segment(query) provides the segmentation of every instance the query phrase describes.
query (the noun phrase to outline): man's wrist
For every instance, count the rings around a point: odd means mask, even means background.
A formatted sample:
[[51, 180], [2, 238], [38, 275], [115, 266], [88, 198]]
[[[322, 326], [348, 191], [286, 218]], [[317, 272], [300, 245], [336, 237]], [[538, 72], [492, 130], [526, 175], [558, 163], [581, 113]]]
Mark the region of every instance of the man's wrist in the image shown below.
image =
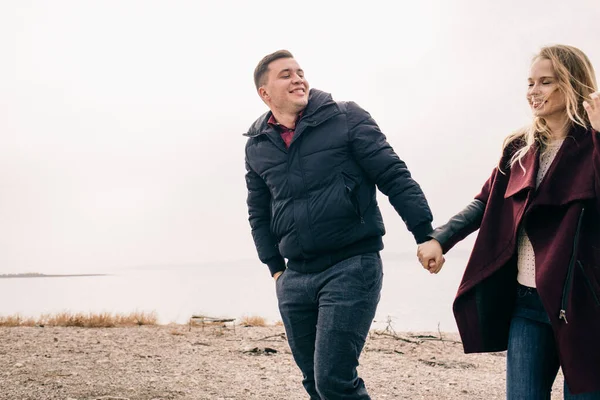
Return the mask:
[[286, 267], [285, 260], [282, 256], [279, 255], [272, 258], [268, 260], [267, 261], [266, 263], [269, 269], [272, 276], [274, 276], [275, 273], [284, 271]]
[[430, 234], [431, 234], [433, 230], [432, 226], [430, 222], [426, 222], [419, 225], [418, 225], [412, 229], [412, 233], [418, 245], [429, 240], [430, 238]]

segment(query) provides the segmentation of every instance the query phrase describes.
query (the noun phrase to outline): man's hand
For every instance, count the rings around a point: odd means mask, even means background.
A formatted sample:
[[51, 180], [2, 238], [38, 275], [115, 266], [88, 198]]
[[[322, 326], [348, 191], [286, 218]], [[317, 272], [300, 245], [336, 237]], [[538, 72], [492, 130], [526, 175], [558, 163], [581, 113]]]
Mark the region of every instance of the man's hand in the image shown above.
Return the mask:
[[276, 272], [273, 276], [273, 277], [276, 283], [277, 279], [281, 276], [279, 275], [282, 275], [283, 271], [280, 271]]
[[433, 274], [437, 274], [441, 269], [445, 261], [442, 248], [440, 244], [437, 240], [433, 239], [419, 245], [417, 251], [417, 256], [419, 261], [426, 270]]
[[591, 124], [593, 129], [600, 132], [600, 92], [597, 92], [590, 95], [590, 100], [584, 101], [583, 105], [588, 115]]

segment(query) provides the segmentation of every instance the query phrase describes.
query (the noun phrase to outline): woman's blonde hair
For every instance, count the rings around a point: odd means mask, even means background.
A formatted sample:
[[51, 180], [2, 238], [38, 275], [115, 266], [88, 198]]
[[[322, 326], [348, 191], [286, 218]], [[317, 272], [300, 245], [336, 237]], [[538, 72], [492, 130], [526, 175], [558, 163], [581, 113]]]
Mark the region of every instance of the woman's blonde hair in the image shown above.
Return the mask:
[[[550, 61], [557, 78], [558, 90], [564, 95], [566, 103], [566, 112], [571, 126], [576, 125], [589, 129], [590, 123], [588, 116], [583, 107], [582, 102], [598, 89], [593, 67], [587, 56], [580, 50], [574, 47], [565, 45], [543, 47], [533, 59], [532, 63], [539, 59], [546, 59]], [[521, 161], [534, 144], [538, 143], [543, 151], [551, 140], [551, 133], [544, 118], [535, 116], [532, 125], [519, 130], [510, 135], [504, 140], [503, 147], [504, 152], [509, 147], [519, 147], [510, 159], [508, 167], [511, 167], [518, 162], [524, 171]], [[499, 165], [500, 172], [503, 166]]]

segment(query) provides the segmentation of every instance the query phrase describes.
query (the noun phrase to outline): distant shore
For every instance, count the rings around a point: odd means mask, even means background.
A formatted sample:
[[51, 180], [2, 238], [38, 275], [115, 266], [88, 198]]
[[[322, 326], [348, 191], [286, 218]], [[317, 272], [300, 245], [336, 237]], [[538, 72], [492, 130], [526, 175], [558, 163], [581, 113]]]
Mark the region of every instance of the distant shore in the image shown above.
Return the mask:
[[0, 279], [9, 278], [50, 278], [71, 277], [90, 277], [103, 276], [107, 276], [110, 274], [52, 274], [30, 273], [18, 273], [14, 274], [0, 274]]

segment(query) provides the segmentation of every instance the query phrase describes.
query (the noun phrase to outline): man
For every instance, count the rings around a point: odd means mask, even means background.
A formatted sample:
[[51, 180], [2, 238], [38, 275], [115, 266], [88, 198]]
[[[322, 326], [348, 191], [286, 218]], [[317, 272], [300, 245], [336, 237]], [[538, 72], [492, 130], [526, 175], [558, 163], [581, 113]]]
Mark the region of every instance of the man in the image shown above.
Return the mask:
[[304, 73], [290, 52], [281, 50], [262, 58], [255, 70], [254, 79], [258, 94], [270, 110], [254, 122], [247, 133], [246, 157], [249, 221], [260, 260], [267, 265], [275, 281], [280, 311], [294, 359], [304, 375], [303, 384], [311, 399], [370, 399], [363, 381], [358, 377], [356, 367], [379, 301], [383, 275], [379, 251], [383, 249], [384, 224], [376, 201], [376, 185], [389, 199], [419, 243], [426, 241], [431, 229], [432, 215], [423, 193], [368, 113], [352, 102], [335, 102], [330, 94], [310, 88]]

